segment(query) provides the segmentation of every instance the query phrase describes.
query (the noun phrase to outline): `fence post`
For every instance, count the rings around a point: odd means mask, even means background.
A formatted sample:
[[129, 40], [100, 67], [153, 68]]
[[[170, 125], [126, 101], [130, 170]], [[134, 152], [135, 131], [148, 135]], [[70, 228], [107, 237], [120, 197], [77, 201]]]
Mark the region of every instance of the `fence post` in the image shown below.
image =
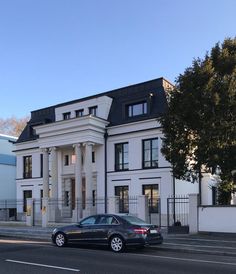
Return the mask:
[[119, 197], [115, 196], [116, 197], [109, 197], [108, 200], [108, 213], [118, 213], [119, 211]]
[[31, 198], [27, 198], [27, 204], [26, 219], [26, 225], [29, 226], [33, 226], [34, 224], [34, 207], [33, 209], [34, 204], [34, 200]]
[[48, 205], [48, 198], [42, 198], [42, 227], [47, 227], [48, 225], [49, 210]]
[[140, 195], [142, 196], [138, 196], [138, 200], [137, 209], [138, 217], [141, 219], [146, 221], [147, 223], [148, 221], [148, 197], [144, 195]]
[[190, 234], [194, 234], [198, 233], [198, 194], [189, 194], [189, 232]]

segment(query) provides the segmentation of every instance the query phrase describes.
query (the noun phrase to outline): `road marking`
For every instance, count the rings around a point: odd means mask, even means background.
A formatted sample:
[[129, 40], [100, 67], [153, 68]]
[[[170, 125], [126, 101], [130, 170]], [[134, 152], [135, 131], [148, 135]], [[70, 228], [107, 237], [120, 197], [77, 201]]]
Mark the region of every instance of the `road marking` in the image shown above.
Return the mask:
[[[191, 247], [196, 247], [211, 248], [221, 248], [223, 247], [221, 246], [216, 246], [202, 245], [190, 244], [192, 245], [188, 244], [184, 244], [170, 243], [164, 243], [164, 245], [180, 246]], [[236, 250], [236, 247], [227, 247], [225, 246], [222, 248], [226, 249]]]
[[174, 260], [181, 261], [193, 262], [202, 263], [207, 263], [214, 264], [227, 265], [236, 266], [236, 263], [225, 262], [213, 261], [208, 260], [194, 259], [182, 258], [166, 256], [157, 256], [153, 255], [137, 254], [129, 254], [132, 255], [146, 257], [150, 257], [162, 259]]
[[34, 263], [27, 262], [14, 260], [7, 259], [4, 261], [9, 262], [21, 264], [30, 265], [43, 267], [50, 268], [65, 270], [70, 271], [79, 272], [80, 270], [78, 269], [68, 268], [56, 266], [42, 264]]

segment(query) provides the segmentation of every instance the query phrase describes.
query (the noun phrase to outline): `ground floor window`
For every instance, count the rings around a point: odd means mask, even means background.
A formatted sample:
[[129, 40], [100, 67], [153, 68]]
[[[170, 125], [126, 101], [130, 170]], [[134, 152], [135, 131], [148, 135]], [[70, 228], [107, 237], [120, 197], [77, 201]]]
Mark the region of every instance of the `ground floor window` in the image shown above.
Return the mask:
[[128, 186], [116, 186], [115, 189], [115, 195], [119, 197], [119, 213], [128, 213], [129, 211], [129, 191]]
[[27, 200], [28, 198], [32, 198], [32, 190], [24, 190], [23, 193], [23, 211], [26, 212], [27, 212]]
[[149, 213], [158, 213], [159, 211], [159, 206], [158, 208], [159, 202], [159, 191], [158, 184], [151, 184], [149, 185], [143, 185], [143, 195], [146, 195], [148, 198]]

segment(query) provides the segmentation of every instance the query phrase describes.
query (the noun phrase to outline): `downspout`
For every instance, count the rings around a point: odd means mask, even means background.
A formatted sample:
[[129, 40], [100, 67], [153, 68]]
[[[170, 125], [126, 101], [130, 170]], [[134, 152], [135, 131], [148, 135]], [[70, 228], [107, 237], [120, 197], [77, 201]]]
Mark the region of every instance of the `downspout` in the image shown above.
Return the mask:
[[107, 129], [105, 129], [104, 140], [105, 141], [104, 148], [104, 155], [105, 153], [104, 162], [104, 177], [105, 181], [104, 179], [105, 186], [104, 193], [105, 193], [104, 197], [105, 201], [104, 200], [105, 204], [105, 213], [107, 213], [107, 140], [108, 136]]
[[172, 169], [172, 173], [173, 185], [173, 206], [174, 204], [173, 209], [173, 219], [175, 225], [176, 222], [176, 217], [175, 202], [176, 193], [175, 182], [174, 169]]

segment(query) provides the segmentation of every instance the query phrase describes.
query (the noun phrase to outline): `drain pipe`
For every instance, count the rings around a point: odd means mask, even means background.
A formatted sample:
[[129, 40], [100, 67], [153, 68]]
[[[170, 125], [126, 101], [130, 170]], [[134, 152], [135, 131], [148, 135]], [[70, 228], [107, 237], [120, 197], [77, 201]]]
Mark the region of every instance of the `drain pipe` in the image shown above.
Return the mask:
[[104, 173], [105, 177], [104, 175], [105, 179], [104, 177], [105, 188], [104, 190], [105, 195], [104, 200], [105, 198], [105, 213], [107, 213], [107, 140], [108, 136], [107, 129], [105, 129], [104, 140], [105, 141], [104, 148], [104, 155], [105, 153], [104, 162], [104, 171], [105, 175]]

